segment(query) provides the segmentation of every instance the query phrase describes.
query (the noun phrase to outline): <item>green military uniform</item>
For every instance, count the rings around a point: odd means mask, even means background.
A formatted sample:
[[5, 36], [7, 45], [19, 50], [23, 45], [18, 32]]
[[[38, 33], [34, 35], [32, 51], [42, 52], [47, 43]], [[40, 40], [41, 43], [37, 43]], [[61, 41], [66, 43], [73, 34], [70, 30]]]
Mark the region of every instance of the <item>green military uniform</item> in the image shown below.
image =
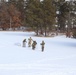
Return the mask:
[[32, 38], [30, 37], [28, 40], [28, 46], [31, 47], [32, 42]]
[[42, 53], [44, 51], [44, 47], [45, 43], [43, 40], [41, 44], [42, 48]]
[[32, 46], [33, 51], [36, 47], [37, 42], [35, 41], [33, 41]]
[[23, 47], [27, 46], [26, 45], [26, 41], [27, 42], [25, 38], [23, 41]]

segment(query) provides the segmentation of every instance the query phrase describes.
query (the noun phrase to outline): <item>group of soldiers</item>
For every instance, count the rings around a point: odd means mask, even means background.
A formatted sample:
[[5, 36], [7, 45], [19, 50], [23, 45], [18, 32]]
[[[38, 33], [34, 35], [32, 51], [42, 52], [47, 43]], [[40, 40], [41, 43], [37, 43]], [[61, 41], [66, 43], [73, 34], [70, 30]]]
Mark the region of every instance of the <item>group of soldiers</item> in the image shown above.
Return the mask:
[[[35, 50], [37, 43], [36, 41], [32, 40], [31, 36], [28, 40], [28, 47], [31, 47], [32, 45], [32, 49]], [[44, 51], [44, 47], [45, 43], [43, 40], [40, 44], [41, 45], [42, 53]], [[23, 47], [26, 47], [26, 44], [27, 42], [25, 38], [23, 41]]]

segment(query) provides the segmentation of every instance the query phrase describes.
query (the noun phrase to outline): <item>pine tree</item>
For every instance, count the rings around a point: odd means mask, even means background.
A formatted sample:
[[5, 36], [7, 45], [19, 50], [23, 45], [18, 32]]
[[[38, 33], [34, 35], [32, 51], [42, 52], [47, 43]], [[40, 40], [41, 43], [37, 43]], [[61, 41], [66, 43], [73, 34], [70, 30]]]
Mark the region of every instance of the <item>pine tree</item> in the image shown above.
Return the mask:
[[26, 7], [25, 11], [26, 17], [26, 24], [30, 26], [36, 31], [37, 34], [37, 36], [40, 31], [43, 35], [43, 32], [45, 32], [45, 37], [46, 35], [47, 30], [50, 31], [48, 30], [52, 29], [53, 24], [54, 26], [55, 20], [55, 12], [56, 14], [55, 8], [52, 3], [52, 0], [45, 0], [42, 2], [39, 1], [41, 0], [27, 0], [26, 3]]
[[32, 27], [35, 32], [36, 30], [37, 36], [40, 28], [41, 22], [42, 19], [41, 18], [41, 6], [40, 8], [41, 5], [40, 0], [27, 0], [26, 3], [25, 13], [26, 15], [26, 24]]
[[52, 30], [53, 25], [55, 25], [55, 21], [56, 13], [55, 8], [53, 4], [53, 0], [44, 0], [43, 3], [43, 17], [44, 25], [45, 37], [47, 34], [46, 33], [48, 29], [49, 31]]

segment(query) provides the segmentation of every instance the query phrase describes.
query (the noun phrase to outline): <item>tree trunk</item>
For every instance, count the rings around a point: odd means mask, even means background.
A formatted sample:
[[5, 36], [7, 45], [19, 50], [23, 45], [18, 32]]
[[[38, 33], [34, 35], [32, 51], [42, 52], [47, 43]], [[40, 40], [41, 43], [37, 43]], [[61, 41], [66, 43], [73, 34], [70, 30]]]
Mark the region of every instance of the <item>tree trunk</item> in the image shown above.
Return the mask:
[[37, 31], [36, 35], [38, 36], [39, 28], [38, 24], [37, 26]]
[[45, 38], [46, 36], [46, 24], [45, 26]]
[[41, 24], [40, 29], [40, 34], [43, 35], [43, 28]]

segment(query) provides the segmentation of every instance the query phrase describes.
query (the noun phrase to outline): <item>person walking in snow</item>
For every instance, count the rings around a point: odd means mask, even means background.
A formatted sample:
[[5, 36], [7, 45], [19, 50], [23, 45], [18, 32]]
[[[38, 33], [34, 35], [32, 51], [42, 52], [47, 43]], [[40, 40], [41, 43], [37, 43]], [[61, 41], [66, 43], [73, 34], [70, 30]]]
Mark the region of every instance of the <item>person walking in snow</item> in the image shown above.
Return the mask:
[[32, 46], [33, 51], [36, 47], [37, 43], [36, 41], [35, 41], [33, 41]]
[[28, 39], [28, 47], [31, 47], [32, 41], [33, 41], [31, 37]]
[[27, 42], [25, 38], [23, 41], [23, 47], [26, 47], [26, 44]]
[[43, 40], [41, 44], [40, 44], [42, 49], [42, 53], [44, 51], [44, 47], [45, 43]]

